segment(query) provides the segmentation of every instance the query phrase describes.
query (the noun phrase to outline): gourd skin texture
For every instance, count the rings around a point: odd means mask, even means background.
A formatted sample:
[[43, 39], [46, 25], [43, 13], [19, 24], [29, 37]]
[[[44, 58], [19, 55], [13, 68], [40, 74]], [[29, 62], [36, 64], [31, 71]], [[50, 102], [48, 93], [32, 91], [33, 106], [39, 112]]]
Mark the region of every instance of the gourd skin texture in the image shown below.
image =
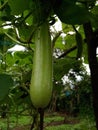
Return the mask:
[[35, 50], [34, 55], [33, 68], [31, 80], [30, 91], [31, 100], [35, 108], [43, 108], [47, 107], [47, 106], [49, 103], [51, 99], [52, 93], [52, 52], [51, 39], [49, 30], [49, 26], [47, 22], [45, 22], [41, 25], [40, 26], [37, 30], [35, 36]]

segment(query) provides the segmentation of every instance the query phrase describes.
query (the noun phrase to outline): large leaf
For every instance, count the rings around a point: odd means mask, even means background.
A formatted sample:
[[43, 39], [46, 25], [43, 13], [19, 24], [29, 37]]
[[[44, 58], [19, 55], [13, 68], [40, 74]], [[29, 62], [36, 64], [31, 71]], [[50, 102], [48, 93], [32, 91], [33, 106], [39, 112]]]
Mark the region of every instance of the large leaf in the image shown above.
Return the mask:
[[55, 43], [55, 44], [54, 48], [63, 49], [64, 51], [65, 47], [65, 44], [63, 42], [63, 38], [61, 37], [59, 37]]
[[22, 25], [18, 27], [19, 33], [20, 36], [23, 41], [28, 41], [28, 40], [32, 34], [33, 30], [33, 26], [28, 26], [24, 24], [25, 25]]
[[[65, 38], [65, 44], [66, 42], [65, 47], [65, 52], [69, 50], [69, 49], [74, 47], [75, 45], [76, 47], [75, 34], [72, 35], [68, 34]], [[76, 57], [77, 51], [77, 49], [74, 49], [74, 50], [67, 54], [67, 56], [74, 57]]]
[[64, 58], [62, 59], [55, 59], [54, 66], [54, 78], [56, 81], [60, 81], [63, 76], [68, 73], [70, 69], [72, 69], [75, 62], [76, 62], [75, 58]]
[[33, 53], [31, 52], [25, 52], [27, 51], [23, 52], [22, 51], [18, 52], [16, 52], [14, 53], [14, 57], [13, 57], [16, 65], [17, 64], [19, 66], [24, 66], [29, 65], [29, 67], [32, 63], [32, 61]]
[[32, 0], [24, 0], [26, 1], [22, 0], [9, 0], [8, 2], [11, 9], [13, 15], [18, 15], [22, 13], [27, 9], [29, 8], [31, 1]]
[[6, 56], [6, 60], [7, 66], [11, 66], [9, 67], [14, 66], [16, 58], [15, 60], [11, 52], [7, 52]]
[[[25, 15], [23, 16], [28, 18], [26, 18], [25, 22], [30, 26], [32, 25], [33, 21], [33, 15], [30, 15], [29, 14], [30, 14], [29, 10], [25, 10], [27, 11], [24, 11], [23, 15]], [[29, 15], [29, 16], [30, 17], [26, 17], [28, 16]], [[34, 10], [33, 13], [34, 14]], [[33, 9], [33, 6], [32, 7]]]
[[56, 7], [55, 6], [54, 11], [57, 15], [61, 21], [67, 24], [73, 24], [71, 25], [78, 24], [82, 24], [90, 20], [90, 15], [86, 8], [84, 6], [76, 5], [76, 4], [72, 2], [68, 2], [67, 0], [62, 0], [62, 1], [59, 6], [60, 7]]
[[14, 86], [13, 85], [13, 81], [10, 75], [4, 74], [0, 74], [0, 101], [2, 101], [7, 95], [9, 91], [10, 87]]

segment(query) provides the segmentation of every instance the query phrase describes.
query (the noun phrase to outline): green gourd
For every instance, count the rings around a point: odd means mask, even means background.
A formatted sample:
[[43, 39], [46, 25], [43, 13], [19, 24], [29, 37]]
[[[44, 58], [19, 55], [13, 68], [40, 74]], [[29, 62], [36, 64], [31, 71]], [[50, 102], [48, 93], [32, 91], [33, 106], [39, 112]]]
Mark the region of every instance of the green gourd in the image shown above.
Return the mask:
[[83, 40], [81, 34], [77, 31], [75, 36], [76, 40], [77, 48], [77, 59], [82, 57], [83, 47]]
[[30, 94], [31, 100], [33, 104], [34, 107], [38, 109], [39, 108], [46, 108], [48, 105], [51, 99], [52, 93], [52, 73], [53, 75], [52, 68], [52, 51], [51, 38], [49, 29], [49, 25], [47, 21], [46, 21], [40, 25], [37, 29], [35, 33], [35, 49], [33, 63], [33, 67], [31, 81], [30, 90]]

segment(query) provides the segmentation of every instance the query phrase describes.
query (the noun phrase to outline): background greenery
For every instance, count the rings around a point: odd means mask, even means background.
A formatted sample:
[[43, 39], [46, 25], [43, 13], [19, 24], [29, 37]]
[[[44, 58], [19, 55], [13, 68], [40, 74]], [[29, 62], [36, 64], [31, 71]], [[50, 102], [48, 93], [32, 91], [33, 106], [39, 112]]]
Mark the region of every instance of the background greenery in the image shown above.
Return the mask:
[[[53, 0], [48, 1], [40, 0], [31, 0], [27, 1], [19, 0], [0, 0], [0, 123], [1, 121], [0, 128], [3, 129], [10, 129], [16, 125], [19, 126], [27, 124], [32, 123], [35, 112], [30, 99], [29, 92], [30, 82], [33, 63], [34, 47], [35, 47], [34, 40], [34, 33], [37, 27], [46, 19], [49, 21], [53, 48], [53, 70], [54, 68], [53, 77], [53, 94], [51, 102], [46, 110], [46, 113], [66, 113], [67, 117], [67, 120], [70, 120], [69, 125], [62, 125], [57, 127], [53, 126], [46, 127], [47, 130], [56, 130], [60, 129], [62, 130], [66, 128], [66, 130], [95, 130], [95, 122], [93, 110], [93, 102], [91, 82], [91, 78], [84, 65], [84, 63], [88, 64], [87, 46], [84, 31], [82, 25], [87, 22], [90, 21], [94, 31], [98, 29], [98, 19], [97, 21], [98, 9], [97, 0], [72, 0], [71, 2], [68, 0], [57, 1]], [[26, 48], [24, 50], [12, 52], [8, 50], [16, 45], [20, 45]], [[62, 120], [60, 115], [60, 118], [56, 116], [52, 117], [50, 116], [49, 118], [45, 117], [45, 123], [52, 120]], [[70, 123], [74, 116], [74, 119], [78, 117], [79, 122], [73, 125]], [[58, 21], [58, 17], [61, 22], [61, 30], [57, 30], [57, 26], [55, 26]], [[38, 16], [38, 22], [39, 23], [35, 24], [35, 17]], [[40, 9], [38, 8], [41, 3]], [[40, 12], [40, 15], [36, 14]], [[71, 119], [68, 118], [71, 117]]]

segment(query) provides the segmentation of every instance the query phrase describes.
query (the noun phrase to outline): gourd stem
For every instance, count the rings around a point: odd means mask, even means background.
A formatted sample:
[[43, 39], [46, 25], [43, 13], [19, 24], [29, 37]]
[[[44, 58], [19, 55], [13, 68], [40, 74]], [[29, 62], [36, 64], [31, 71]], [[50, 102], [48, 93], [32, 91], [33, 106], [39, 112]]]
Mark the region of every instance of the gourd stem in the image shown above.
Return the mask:
[[40, 130], [43, 130], [44, 124], [44, 109], [40, 108], [39, 107], [38, 111], [40, 115]]

